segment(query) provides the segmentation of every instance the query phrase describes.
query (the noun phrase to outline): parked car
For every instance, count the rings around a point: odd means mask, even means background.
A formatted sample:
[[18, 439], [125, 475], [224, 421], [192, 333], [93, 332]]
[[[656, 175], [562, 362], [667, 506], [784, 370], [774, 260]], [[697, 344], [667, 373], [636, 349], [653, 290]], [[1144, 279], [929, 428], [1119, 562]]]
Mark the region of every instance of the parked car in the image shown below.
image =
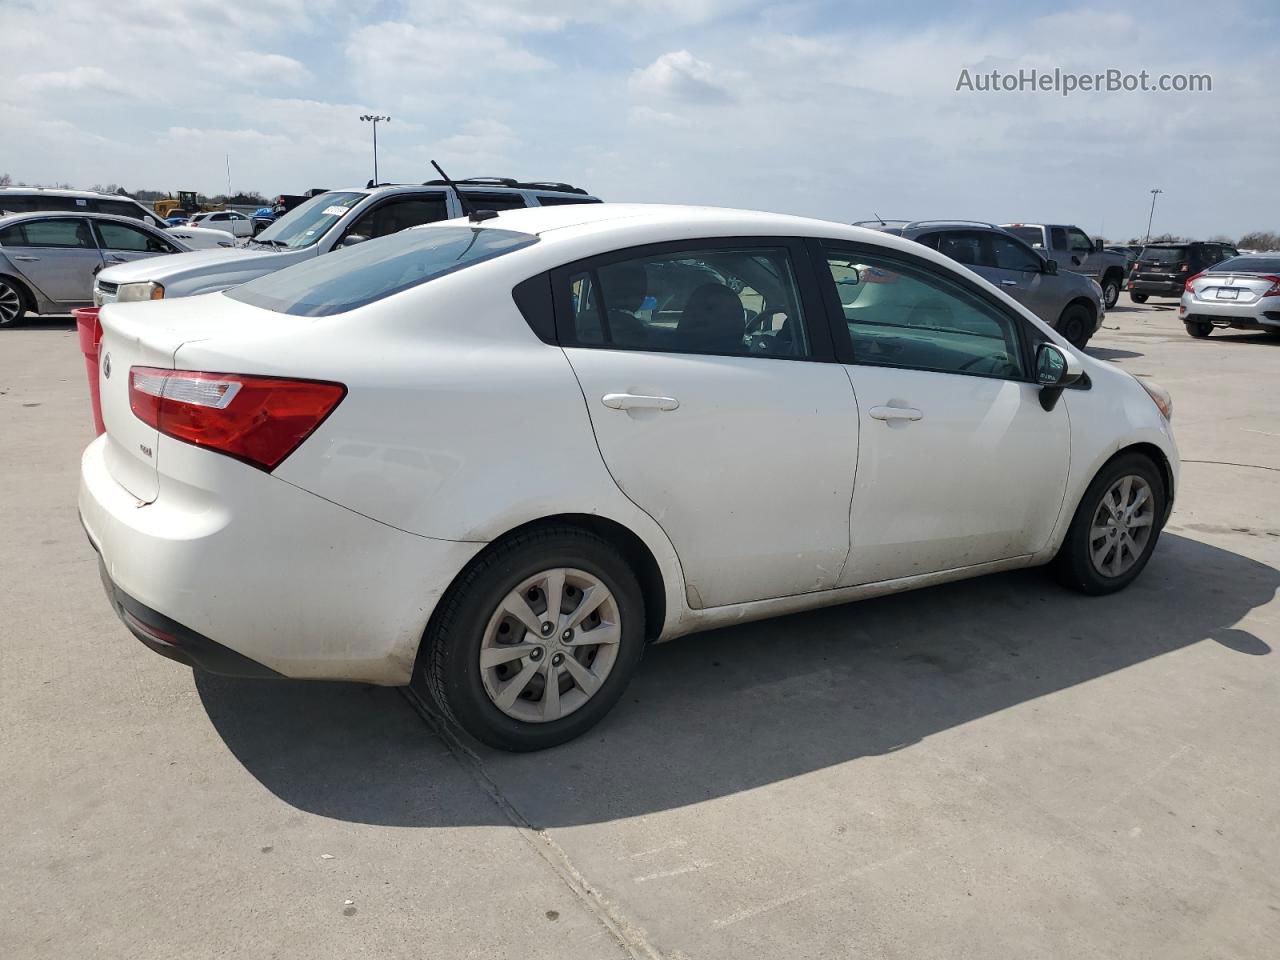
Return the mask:
[[276, 219], [276, 215], [274, 209], [268, 206], [257, 208], [251, 219], [252, 223], [252, 235], [256, 236], [273, 223]]
[[1067, 224], [1046, 224], [1012, 223], [1002, 225], [1005, 229], [1059, 263], [1061, 269], [1082, 274], [1094, 280], [1102, 288], [1104, 304], [1107, 309], [1114, 307], [1123, 288], [1128, 262], [1127, 255], [1105, 249], [1101, 241], [1095, 242], [1079, 227]]
[[123, 196], [65, 189], [8, 186], [0, 188], [0, 216], [7, 214], [45, 211], [50, 212], [102, 213], [133, 218], [154, 227], [162, 228], [166, 226], [164, 219], [151, 209], [131, 198]]
[[164, 219], [164, 224], [168, 227], [181, 226], [187, 224], [189, 218], [184, 215], [179, 215], [177, 216], [171, 216]]
[[1083, 348], [1102, 323], [1105, 311], [1102, 291], [1097, 283], [1077, 273], [1059, 272], [1057, 264], [1007, 231], [993, 224], [958, 220], [915, 221], [911, 222], [875, 220], [857, 224], [920, 242], [967, 266], [1028, 308], [1077, 347]]
[[1171, 242], [1145, 245], [1131, 274], [1128, 285], [1131, 300], [1137, 303], [1145, 303], [1149, 296], [1180, 298], [1183, 294], [1187, 278], [1204, 271], [1228, 258], [1238, 256], [1238, 251], [1230, 244], [1218, 242]]
[[253, 226], [251, 218], [234, 210], [217, 211], [197, 213], [189, 219], [188, 226], [206, 228], [226, 232], [238, 238], [247, 238], [253, 235]]
[[[232, 250], [208, 251], [196, 257], [160, 261], [104, 271], [97, 286], [96, 299], [106, 304], [122, 297], [135, 299], [170, 298], [221, 290], [345, 246], [351, 246], [419, 224], [463, 216], [464, 210], [452, 188], [437, 181], [418, 185], [377, 185], [323, 193], [306, 200], [244, 245]], [[494, 211], [534, 206], [601, 202], [580, 189], [566, 184], [528, 183], [488, 178], [459, 181], [463, 193], [472, 204]]]
[[1259, 330], [1273, 336], [1280, 336], [1280, 253], [1232, 257], [1186, 279], [1178, 313], [1191, 336], [1202, 338], [1210, 335], [1214, 327]]
[[188, 249], [170, 234], [132, 218], [100, 214], [34, 213], [0, 217], [0, 324], [10, 323], [28, 314], [63, 314], [92, 302], [94, 276], [107, 265], [126, 263], [153, 256], [178, 253]]
[[772, 214], [683, 207], [581, 205], [421, 226], [261, 276], [223, 294], [105, 307], [100, 384], [106, 432], [83, 453], [79, 508], [114, 607], [137, 638], [169, 657], [217, 672], [415, 684], [479, 740], [511, 750], [546, 748], [586, 731], [618, 702], [648, 641], [1005, 569], [1052, 563], [1066, 584], [1091, 595], [1122, 589], [1143, 570], [1169, 513], [1179, 472], [1166, 392], [1076, 351], [1057, 332], [972, 272], [917, 242], [855, 227]]

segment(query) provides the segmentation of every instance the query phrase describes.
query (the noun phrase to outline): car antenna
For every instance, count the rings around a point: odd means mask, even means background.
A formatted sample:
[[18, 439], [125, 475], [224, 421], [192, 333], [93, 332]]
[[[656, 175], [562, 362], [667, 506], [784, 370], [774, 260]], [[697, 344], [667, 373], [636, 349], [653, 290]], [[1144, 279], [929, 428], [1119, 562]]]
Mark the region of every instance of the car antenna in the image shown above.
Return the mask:
[[478, 209], [474, 208], [455, 182], [445, 173], [438, 163], [432, 159], [431, 163], [446, 184], [453, 189], [469, 221], [478, 223], [498, 216], [497, 211]]
[[873, 215], [881, 226], [885, 226], [886, 222], [881, 218], [880, 218], [878, 214], [873, 211]]

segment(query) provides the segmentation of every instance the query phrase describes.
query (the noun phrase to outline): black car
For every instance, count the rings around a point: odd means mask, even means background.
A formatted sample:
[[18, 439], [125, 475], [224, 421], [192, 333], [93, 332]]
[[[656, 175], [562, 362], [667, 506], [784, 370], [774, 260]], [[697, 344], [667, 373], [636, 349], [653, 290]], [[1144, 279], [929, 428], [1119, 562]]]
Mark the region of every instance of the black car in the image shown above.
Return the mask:
[[1145, 245], [1131, 272], [1127, 286], [1131, 300], [1143, 304], [1150, 296], [1180, 298], [1187, 279], [1229, 258], [1239, 255], [1235, 247], [1224, 242], [1169, 242]]

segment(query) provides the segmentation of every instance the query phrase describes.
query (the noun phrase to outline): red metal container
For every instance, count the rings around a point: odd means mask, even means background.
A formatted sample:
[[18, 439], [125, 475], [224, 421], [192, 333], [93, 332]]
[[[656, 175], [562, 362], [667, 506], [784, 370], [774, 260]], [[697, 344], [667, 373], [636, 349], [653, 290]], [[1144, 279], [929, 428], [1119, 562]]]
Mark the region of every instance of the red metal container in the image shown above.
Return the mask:
[[99, 387], [98, 356], [102, 331], [99, 319], [99, 308], [95, 307], [76, 308], [72, 312], [77, 324], [79, 346], [84, 358], [85, 369], [89, 387], [93, 418], [97, 435], [104, 434], [105, 428], [102, 417]]

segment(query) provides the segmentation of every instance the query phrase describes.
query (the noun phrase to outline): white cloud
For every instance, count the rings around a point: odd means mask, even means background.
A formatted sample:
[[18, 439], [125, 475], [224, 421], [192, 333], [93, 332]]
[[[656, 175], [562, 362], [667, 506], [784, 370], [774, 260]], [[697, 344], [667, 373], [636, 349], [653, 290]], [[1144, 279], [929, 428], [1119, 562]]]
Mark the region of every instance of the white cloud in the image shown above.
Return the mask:
[[67, 70], [22, 74], [13, 81], [17, 91], [24, 95], [62, 94], [76, 92], [131, 96], [132, 92], [126, 84], [116, 76], [98, 66], [78, 66]]
[[262, 82], [275, 83], [290, 86], [302, 86], [312, 82], [314, 78], [311, 72], [300, 62], [290, 57], [272, 53], [262, 53], [246, 50], [234, 54], [229, 65], [229, 76], [241, 82], [256, 83]]
[[721, 75], [709, 64], [695, 57], [686, 49], [661, 54], [652, 64], [631, 74], [630, 85], [635, 91], [695, 104], [716, 104], [729, 102], [734, 98], [726, 84], [728, 78]]

